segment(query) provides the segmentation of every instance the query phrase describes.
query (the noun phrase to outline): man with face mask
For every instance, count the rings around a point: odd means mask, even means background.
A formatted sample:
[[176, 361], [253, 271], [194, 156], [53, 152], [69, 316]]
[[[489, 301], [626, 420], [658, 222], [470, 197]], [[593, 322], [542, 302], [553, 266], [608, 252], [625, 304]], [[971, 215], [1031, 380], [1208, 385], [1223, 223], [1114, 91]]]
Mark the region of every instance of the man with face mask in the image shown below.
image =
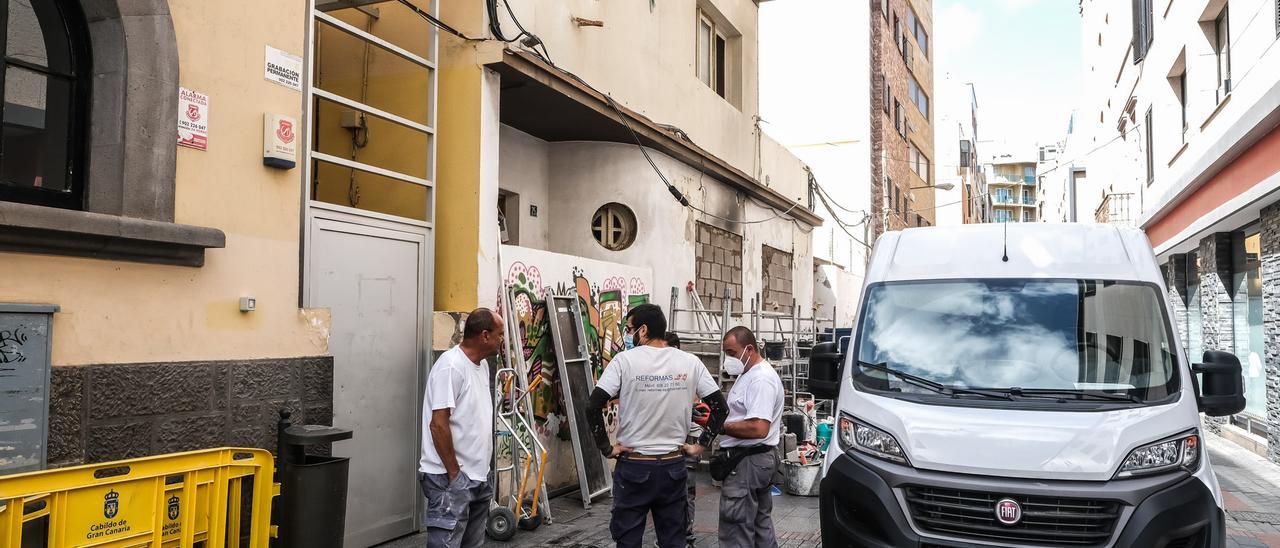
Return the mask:
[[442, 354], [432, 367], [428, 376], [423, 408], [424, 433], [418, 477], [422, 490], [428, 501], [426, 521], [429, 547], [472, 548], [481, 546], [493, 491], [489, 480], [493, 429], [493, 407], [487, 358], [494, 356], [504, 343], [504, 321], [489, 309], [481, 308], [471, 312], [465, 322], [463, 339], [460, 344]]
[[780, 464], [775, 450], [780, 438], [780, 424], [784, 399], [784, 389], [780, 378], [772, 367], [759, 353], [759, 345], [751, 329], [739, 326], [728, 331], [721, 346], [725, 355], [724, 372], [737, 378], [728, 395], [729, 412], [720, 442], [721, 452], [715, 459], [723, 463], [728, 475], [723, 479], [719, 511], [719, 541], [721, 546], [775, 548], [777, 544], [771, 515], [772, 505], [771, 486], [773, 477]]
[[[618, 459], [613, 476], [613, 505], [610, 524], [611, 535], [619, 548], [640, 548], [647, 516], [651, 514], [660, 548], [682, 548], [686, 545], [687, 481], [685, 454], [696, 455], [711, 444], [727, 413], [724, 399], [715, 380], [697, 357], [668, 346], [665, 340], [666, 320], [660, 308], [650, 303], [631, 308], [627, 315], [624, 339], [633, 347], [616, 355], [602, 373], [590, 398], [586, 418], [598, 448], [606, 457]], [[686, 443], [691, 417], [691, 402], [699, 396], [711, 409], [711, 419], [696, 445]], [[617, 444], [611, 444], [604, 426], [602, 409], [614, 397], [619, 399]]]

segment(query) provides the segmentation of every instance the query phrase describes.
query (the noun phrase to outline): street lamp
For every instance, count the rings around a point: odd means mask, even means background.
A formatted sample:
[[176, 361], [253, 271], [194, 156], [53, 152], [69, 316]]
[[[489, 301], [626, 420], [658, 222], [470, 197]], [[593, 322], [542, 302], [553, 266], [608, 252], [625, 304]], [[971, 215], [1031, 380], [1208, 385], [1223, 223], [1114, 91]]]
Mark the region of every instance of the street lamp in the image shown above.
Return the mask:
[[945, 191], [952, 191], [955, 187], [953, 183], [945, 182], [940, 184], [932, 185], [928, 185], [913, 187], [908, 188], [908, 190], [912, 190], [930, 188], [934, 188]]

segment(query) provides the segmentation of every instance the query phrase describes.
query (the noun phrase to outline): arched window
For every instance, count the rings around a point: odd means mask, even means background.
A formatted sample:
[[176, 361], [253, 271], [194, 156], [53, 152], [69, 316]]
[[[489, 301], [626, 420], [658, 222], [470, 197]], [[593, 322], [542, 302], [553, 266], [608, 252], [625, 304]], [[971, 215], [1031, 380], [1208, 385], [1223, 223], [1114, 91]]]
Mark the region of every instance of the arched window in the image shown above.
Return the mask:
[[0, 88], [3, 92], [3, 108], [0, 112], [0, 200], [74, 209], [83, 208], [84, 146], [89, 91], [87, 76], [91, 69], [87, 44], [88, 34], [78, 2], [71, 0], [7, 0], [0, 8], [0, 24], [4, 29]]

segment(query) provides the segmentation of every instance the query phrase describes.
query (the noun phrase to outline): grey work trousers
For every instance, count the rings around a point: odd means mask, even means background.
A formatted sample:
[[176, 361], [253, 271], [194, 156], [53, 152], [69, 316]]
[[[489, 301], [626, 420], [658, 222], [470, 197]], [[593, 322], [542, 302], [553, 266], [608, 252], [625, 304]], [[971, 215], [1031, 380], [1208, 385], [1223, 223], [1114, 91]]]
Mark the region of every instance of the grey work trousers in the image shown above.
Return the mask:
[[778, 548], [771, 513], [773, 504], [771, 490], [772, 480], [779, 465], [778, 458], [775, 451], [746, 456], [722, 483], [719, 511], [719, 529], [718, 534], [720, 546], [738, 548]]
[[426, 525], [427, 529], [427, 547], [432, 548], [478, 548], [483, 544], [488, 515], [493, 495], [490, 481], [477, 481], [460, 472], [453, 482], [449, 482], [447, 474], [418, 474], [422, 490], [427, 499]]

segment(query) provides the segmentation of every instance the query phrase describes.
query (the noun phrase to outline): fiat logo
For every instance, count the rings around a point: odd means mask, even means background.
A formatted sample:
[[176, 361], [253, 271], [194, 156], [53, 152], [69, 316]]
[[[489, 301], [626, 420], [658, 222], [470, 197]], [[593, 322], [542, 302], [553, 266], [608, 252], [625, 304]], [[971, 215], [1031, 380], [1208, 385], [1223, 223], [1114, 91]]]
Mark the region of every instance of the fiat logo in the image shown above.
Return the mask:
[[999, 522], [1005, 525], [1016, 525], [1022, 518], [1022, 508], [1018, 502], [1010, 498], [1005, 498], [998, 501], [995, 506], [995, 513]]

